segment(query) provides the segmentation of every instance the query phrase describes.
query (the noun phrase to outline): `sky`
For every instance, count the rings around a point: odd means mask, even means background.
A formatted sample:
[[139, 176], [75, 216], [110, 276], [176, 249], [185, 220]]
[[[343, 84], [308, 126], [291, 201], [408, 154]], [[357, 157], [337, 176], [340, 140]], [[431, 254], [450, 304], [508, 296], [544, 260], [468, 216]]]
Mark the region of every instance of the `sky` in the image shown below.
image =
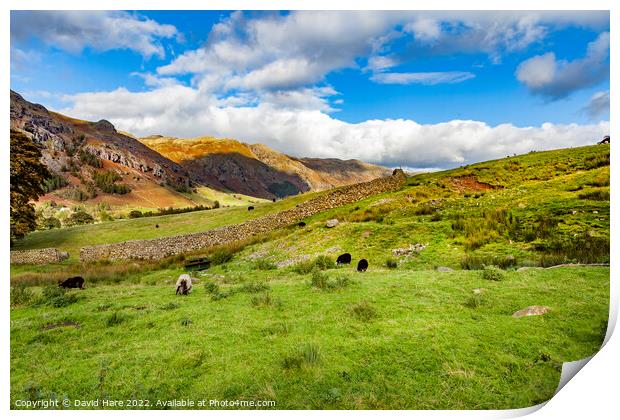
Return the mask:
[[357, 159], [393, 167], [416, 169], [448, 168], [479, 161], [540, 150], [591, 144], [609, 134], [609, 13], [605, 11], [510, 11], [385, 11], [11, 11], [11, 87], [27, 99], [67, 115], [93, 121], [108, 119], [119, 129], [140, 136], [156, 134], [180, 137], [212, 136], [233, 138], [250, 143], [261, 143], [294, 156]]

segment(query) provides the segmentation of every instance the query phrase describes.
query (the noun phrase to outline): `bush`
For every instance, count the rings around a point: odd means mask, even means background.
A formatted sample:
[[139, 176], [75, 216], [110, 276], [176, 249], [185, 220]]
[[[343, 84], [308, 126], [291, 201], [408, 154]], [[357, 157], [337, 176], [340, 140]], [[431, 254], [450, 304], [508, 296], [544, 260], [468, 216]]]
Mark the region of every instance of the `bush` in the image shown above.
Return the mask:
[[38, 303], [44, 305], [51, 306], [56, 308], [65, 307], [69, 305], [78, 301], [78, 296], [74, 294], [67, 293], [66, 289], [60, 287], [56, 285], [49, 285], [43, 288], [41, 297], [39, 298]]
[[24, 305], [28, 304], [34, 300], [34, 295], [32, 291], [24, 285], [21, 284], [16, 286], [12, 286], [10, 290], [10, 302], [11, 306]]
[[79, 210], [75, 212], [65, 220], [65, 225], [68, 226], [85, 225], [94, 223], [94, 218], [88, 213], [82, 210]]
[[302, 275], [308, 274], [309, 273], [313, 271], [315, 266], [313, 260], [307, 260], [305, 261], [301, 261], [292, 266], [292, 270], [296, 273]]
[[278, 299], [274, 299], [269, 293], [261, 293], [263, 294], [253, 296], [251, 300], [251, 304], [256, 307], [264, 307], [275, 306], [277, 307], [281, 305], [280, 301]]
[[333, 259], [329, 257], [324, 255], [317, 256], [314, 262], [314, 266], [319, 270], [325, 270], [330, 269], [335, 267], [335, 263]]
[[479, 307], [483, 305], [484, 303], [484, 299], [482, 293], [478, 293], [471, 296], [466, 300], [464, 305], [469, 308], [474, 309]]
[[180, 305], [178, 303], [174, 302], [170, 302], [166, 304], [161, 306], [160, 305], [160, 309], [165, 310], [170, 310], [179, 308]]
[[210, 254], [209, 259], [210, 263], [214, 266], [223, 264], [232, 260], [234, 253], [230, 250], [226, 248], [222, 248], [217, 250]]
[[100, 159], [96, 156], [88, 151], [84, 149], [81, 149], [79, 153], [79, 158], [82, 163], [91, 166], [95, 168], [102, 168], [102, 163]]
[[398, 267], [398, 262], [395, 258], [389, 257], [386, 260], [385, 265], [387, 268], [394, 269]]
[[505, 278], [505, 274], [504, 270], [503, 270], [498, 267], [494, 266], [490, 265], [492, 266], [486, 266], [483, 270], [483, 277], [485, 280], [494, 281], [501, 281]]
[[52, 176], [44, 181], [44, 190], [48, 193], [66, 186], [69, 184], [67, 180], [63, 177], [57, 174], [53, 174]]
[[327, 275], [326, 274], [319, 271], [314, 271], [311, 278], [311, 286], [320, 289], [327, 289], [328, 287], [328, 283], [329, 279]]
[[352, 314], [358, 319], [364, 322], [367, 322], [377, 317], [377, 313], [373, 306], [369, 302], [363, 301], [353, 306], [351, 309]]
[[132, 219], [139, 218], [143, 217], [143, 213], [141, 211], [137, 210], [131, 210], [128, 214], [128, 218]]
[[94, 181], [96, 186], [106, 193], [117, 194], [123, 195], [128, 193], [132, 190], [128, 185], [122, 184], [116, 184], [116, 181], [122, 180], [122, 177], [117, 173], [113, 171], [106, 171], [102, 172], [93, 172], [92, 177]]
[[38, 222], [38, 228], [41, 230], [49, 230], [59, 228], [61, 227], [61, 222], [58, 218], [51, 216], [52, 217], [47, 217], [41, 218]]
[[205, 289], [206, 293], [211, 294], [215, 294], [219, 292], [219, 287], [216, 283], [212, 282], [206, 282], [204, 288], [205, 286]]

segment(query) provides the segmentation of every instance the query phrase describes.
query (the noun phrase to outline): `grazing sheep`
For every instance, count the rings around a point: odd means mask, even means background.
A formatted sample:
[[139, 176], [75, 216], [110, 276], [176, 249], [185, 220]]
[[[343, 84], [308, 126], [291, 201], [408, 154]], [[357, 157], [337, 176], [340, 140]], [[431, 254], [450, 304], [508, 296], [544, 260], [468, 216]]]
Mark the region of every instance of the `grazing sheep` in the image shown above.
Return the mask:
[[336, 263], [337, 265], [344, 264], [350, 264], [351, 262], [351, 255], [350, 253], [346, 253], [339, 256], [338, 257]]
[[77, 276], [75, 277], [71, 277], [59, 283], [59, 286], [65, 288], [76, 288], [83, 289], [84, 281], [84, 280], [81, 276]]
[[254, 210], [254, 206], [248, 206], [248, 211]]
[[358, 263], [357, 267], [357, 271], [361, 272], [365, 272], [367, 270], [368, 266], [368, 261], [365, 259], [361, 259]]
[[305, 227], [306, 225], [306, 223], [302, 221], [298, 223], [298, 226], [301, 227]]
[[179, 294], [186, 295], [191, 291], [192, 287], [192, 281], [191, 277], [187, 274], [181, 274], [178, 279], [176, 283], [176, 292], [177, 296]]

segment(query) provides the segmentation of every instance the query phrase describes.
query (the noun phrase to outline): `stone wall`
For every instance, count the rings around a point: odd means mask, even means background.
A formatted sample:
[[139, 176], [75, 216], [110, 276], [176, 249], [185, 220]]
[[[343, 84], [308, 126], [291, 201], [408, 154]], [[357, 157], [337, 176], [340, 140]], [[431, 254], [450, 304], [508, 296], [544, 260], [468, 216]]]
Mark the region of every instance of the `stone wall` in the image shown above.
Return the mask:
[[46, 264], [51, 263], [60, 262], [69, 257], [68, 253], [60, 251], [55, 248], [45, 248], [41, 249], [10, 251], [10, 264]]
[[248, 239], [255, 235], [292, 225], [305, 218], [320, 212], [342, 206], [380, 193], [400, 189], [404, 184], [406, 177], [401, 170], [395, 170], [392, 176], [381, 178], [366, 182], [339, 188], [300, 204], [293, 208], [277, 213], [257, 218], [240, 224], [226, 226], [199, 233], [167, 237], [149, 240], [135, 240], [112, 244], [94, 246], [80, 248], [80, 261], [143, 259], [160, 259], [168, 256], [185, 253], [210, 247]]

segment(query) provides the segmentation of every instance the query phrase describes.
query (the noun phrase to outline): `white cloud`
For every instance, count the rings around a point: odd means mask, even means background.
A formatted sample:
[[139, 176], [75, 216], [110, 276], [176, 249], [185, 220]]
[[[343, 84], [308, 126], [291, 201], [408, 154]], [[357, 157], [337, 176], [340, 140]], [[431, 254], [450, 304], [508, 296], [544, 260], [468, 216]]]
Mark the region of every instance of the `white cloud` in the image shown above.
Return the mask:
[[166, 55], [160, 40], [177, 36], [177, 29], [172, 25], [160, 24], [153, 20], [141, 17], [137, 15], [119, 11], [11, 11], [11, 41], [18, 44], [34, 37], [38, 38], [44, 43], [70, 52], [77, 53], [88, 47], [101, 51], [116, 49], [128, 49], [133, 50], [148, 58], [154, 55], [162, 58]]
[[475, 77], [474, 73], [458, 71], [450, 71], [448, 72], [427, 72], [405, 73], [382, 73], [374, 74], [370, 79], [376, 82], [383, 84], [400, 84], [404, 85], [411, 84], [419, 84], [428, 85], [459, 83]]
[[558, 60], [552, 52], [530, 58], [519, 65], [516, 72], [517, 79], [527, 86], [530, 91], [547, 97], [554, 100], [563, 98], [575, 91], [592, 86], [606, 79], [609, 74], [609, 64], [607, 60], [609, 56], [609, 32], [603, 32], [593, 41], [589, 43], [584, 57], [572, 61]]
[[546, 123], [538, 127], [517, 127], [508, 123], [492, 127], [482, 122], [457, 120], [436, 124], [419, 124], [411, 120], [369, 120], [354, 124], [342, 121], [315, 109], [290, 108], [290, 103], [279, 107], [273, 96], [255, 106], [231, 106], [202, 91], [178, 85], [159, 88], [149, 92], [131, 93], [124, 89], [101, 93], [85, 93], [64, 98], [71, 104], [60, 112], [88, 120], [109, 119], [120, 129], [140, 135], [160, 133], [183, 137], [206, 135], [236, 138], [243, 141], [263, 143], [276, 149], [295, 156], [354, 158], [386, 165], [401, 165], [411, 167], [447, 167], [536, 150], [541, 150], [590, 144], [609, 132], [609, 122], [587, 125]]
[[588, 103], [583, 109], [590, 119], [597, 119], [609, 115], [610, 109], [610, 93], [611, 92], [607, 91], [596, 92], [596, 93], [592, 95]]

